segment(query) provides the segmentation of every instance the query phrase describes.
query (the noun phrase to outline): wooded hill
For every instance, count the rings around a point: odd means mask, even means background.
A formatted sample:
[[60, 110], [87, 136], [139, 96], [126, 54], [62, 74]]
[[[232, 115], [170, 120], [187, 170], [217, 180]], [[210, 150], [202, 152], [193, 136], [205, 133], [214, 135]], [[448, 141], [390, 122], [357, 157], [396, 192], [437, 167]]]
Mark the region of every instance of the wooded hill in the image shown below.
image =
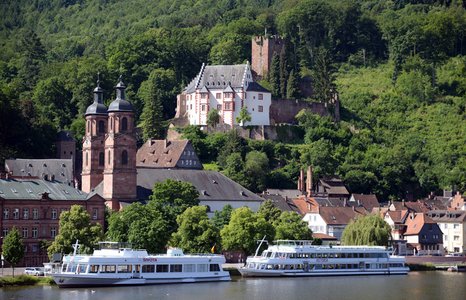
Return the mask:
[[[250, 58], [251, 36], [263, 34], [277, 34], [286, 39], [286, 52], [275, 59], [276, 71], [261, 82], [274, 92], [274, 96], [301, 97], [293, 88], [294, 77], [312, 77], [315, 101], [329, 102], [329, 88], [338, 90], [342, 106], [342, 119], [339, 123], [304, 113], [297, 116], [304, 138], [291, 144], [242, 140], [230, 134], [205, 135], [190, 128], [186, 135], [194, 139], [204, 161], [218, 163], [219, 168], [253, 190], [265, 187], [294, 187], [299, 169], [312, 163], [318, 175], [340, 175], [347, 183], [352, 192], [375, 192], [384, 199], [400, 199], [412, 194], [416, 197], [444, 188], [466, 191], [466, 44], [466, 1], [400, 0], [302, 0], [275, 1], [271, 0], [162, 0], [158, 1], [140, 0], [13, 0], [0, 2], [0, 160], [10, 157], [53, 157], [53, 142], [59, 129], [71, 129], [79, 141], [84, 129], [83, 113], [92, 100], [92, 92], [99, 72], [107, 103], [114, 97], [113, 87], [121, 73], [128, 88], [128, 97], [136, 109], [138, 123], [144, 132], [164, 132], [153, 128], [163, 126], [174, 114], [175, 96], [197, 73], [202, 63], [225, 64], [241, 63]], [[162, 120], [148, 120], [153, 114], [161, 116]]]

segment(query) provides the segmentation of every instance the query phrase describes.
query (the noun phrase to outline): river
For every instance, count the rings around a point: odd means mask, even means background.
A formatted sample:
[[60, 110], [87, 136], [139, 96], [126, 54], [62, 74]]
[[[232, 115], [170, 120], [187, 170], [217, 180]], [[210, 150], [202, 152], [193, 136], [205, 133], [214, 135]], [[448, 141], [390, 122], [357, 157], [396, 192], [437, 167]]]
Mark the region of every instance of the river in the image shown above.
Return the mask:
[[407, 275], [401, 276], [359, 276], [337, 277], [297, 278], [246, 278], [236, 277], [230, 282], [179, 284], [125, 287], [81, 288], [60, 289], [55, 286], [39, 286], [16, 288], [3, 288], [0, 292], [1, 300], [28, 299], [26, 300], [38, 299], [93, 300], [128, 300], [151, 299], [244, 299], [270, 300], [275, 299], [291, 300], [296, 299], [310, 299], [315, 300], [320, 299], [365, 300], [363, 299], [390, 300], [408, 299], [437, 300], [462, 300], [466, 299], [466, 273], [456, 273], [435, 271], [433, 272], [411, 272]]

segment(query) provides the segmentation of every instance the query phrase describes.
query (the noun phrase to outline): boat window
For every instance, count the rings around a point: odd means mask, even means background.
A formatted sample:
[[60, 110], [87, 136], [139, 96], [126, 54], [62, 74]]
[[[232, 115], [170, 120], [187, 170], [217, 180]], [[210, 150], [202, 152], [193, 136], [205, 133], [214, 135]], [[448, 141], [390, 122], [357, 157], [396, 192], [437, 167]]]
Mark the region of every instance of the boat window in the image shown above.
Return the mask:
[[168, 265], [164, 264], [161, 264], [156, 266], [156, 271], [157, 273], [162, 272], [168, 272]]
[[66, 272], [67, 267], [68, 265], [67, 264], [63, 264], [62, 268], [62, 272]]
[[171, 264], [170, 267], [170, 272], [182, 272], [182, 265], [180, 264]]
[[330, 258], [334, 258], [334, 254], [333, 253], [329, 253], [328, 257]]
[[115, 273], [116, 271], [116, 266], [114, 265], [102, 265], [102, 269], [101, 269], [100, 273]]
[[266, 257], [272, 257], [272, 252], [266, 252]]
[[142, 265], [142, 273], [154, 273], [155, 271], [155, 265]]
[[132, 271], [132, 265], [118, 265], [118, 273], [131, 273]]
[[322, 253], [317, 253], [316, 256], [316, 258], [322, 258]]
[[184, 267], [184, 272], [195, 272], [196, 270], [196, 265], [194, 264], [185, 264]]
[[316, 256], [316, 254], [315, 253], [311, 253], [310, 256], [310, 258], [315, 258]]
[[197, 272], [207, 272], [207, 264], [198, 264], [197, 267]]
[[327, 253], [323, 253], [322, 256], [324, 258], [328, 258], [329, 254]]
[[209, 268], [210, 272], [215, 272], [220, 271], [220, 268], [218, 264], [210, 264]]
[[98, 273], [99, 269], [99, 265], [91, 265], [89, 269], [89, 273]]

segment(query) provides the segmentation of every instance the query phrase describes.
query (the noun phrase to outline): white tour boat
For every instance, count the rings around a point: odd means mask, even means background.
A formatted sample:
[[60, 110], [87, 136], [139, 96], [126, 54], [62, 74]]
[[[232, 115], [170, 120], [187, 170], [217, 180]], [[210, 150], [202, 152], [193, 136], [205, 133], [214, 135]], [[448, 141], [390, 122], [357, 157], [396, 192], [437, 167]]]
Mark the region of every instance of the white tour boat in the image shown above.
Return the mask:
[[382, 275], [407, 274], [409, 269], [405, 264], [405, 258], [398, 256], [391, 256], [390, 252], [387, 248], [378, 246], [312, 246], [311, 241], [299, 240], [279, 240], [264, 250], [261, 256], [256, 255], [252, 257], [248, 257], [245, 266], [240, 268], [239, 271], [243, 276], [327, 276], [350, 275]]
[[177, 248], [168, 249], [167, 254], [149, 255], [146, 250], [136, 250], [115, 242], [101, 242], [99, 250], [94, 250], [93, 255], [86, 255], [76, 254], [79, 244], [74, 245], [74, 253], [63, 257], [62, 265], [59, 271], [51, 275], [59, 287], [111, 286], [116, 285], [139, 285], [169, 283], [185, 283], [215, 281], [227, 281], [231, 280], [229, 272], [223, 270], [221, 265], [225, 263], [224, 255], [207, 254], [185, 255], [181, 249]]

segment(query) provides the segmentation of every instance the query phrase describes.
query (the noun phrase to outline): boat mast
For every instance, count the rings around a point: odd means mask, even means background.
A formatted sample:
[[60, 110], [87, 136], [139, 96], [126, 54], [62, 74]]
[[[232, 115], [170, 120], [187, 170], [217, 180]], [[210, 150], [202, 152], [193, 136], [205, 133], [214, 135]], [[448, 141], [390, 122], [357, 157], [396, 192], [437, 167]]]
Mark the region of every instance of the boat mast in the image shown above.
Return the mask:
[[259, 245], [256, 250], [255, 255], [256, 256], [258, 256], [258, 253], [261, 246], [264, 241], [265, 241], [266, 235], [264, 235], [264, 236], [259, 244]]
[[75, 244], [72, 246], [74, 249], [73, 253], [73, 257], [76, 256], [77, 250], [79, 248], [78, 239], [77, 239]]

